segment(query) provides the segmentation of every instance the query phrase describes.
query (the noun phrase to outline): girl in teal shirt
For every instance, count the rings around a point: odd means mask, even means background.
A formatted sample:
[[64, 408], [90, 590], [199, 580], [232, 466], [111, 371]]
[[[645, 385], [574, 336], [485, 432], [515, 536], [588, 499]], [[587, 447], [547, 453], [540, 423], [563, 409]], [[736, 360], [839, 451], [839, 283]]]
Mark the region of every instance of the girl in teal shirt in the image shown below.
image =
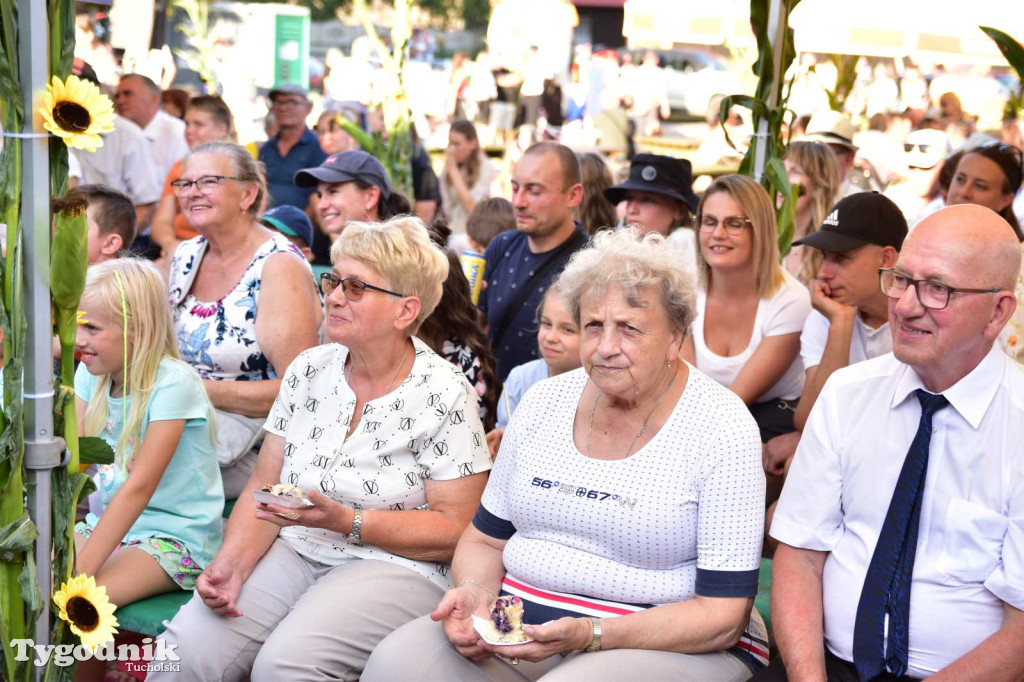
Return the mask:
[[105, 587], [111, 602], [119, 607], [155, 594], [180, 589], [193, 590], [196, 579], [221, 545], [224, 495], [210, 430], [213, 410], [197, 373], [179, 358], [164, 280], [152, 262], [135, 259], [118, 259], [90, 266], [80, 308], [76, 348], [83, 358], [74, 379], [80, 434], [101, 437], [115, 449], [115, 463], [99, 467], [96, 479], [104, 509], [100, 518], [92, 514], [76, 527], [76, 572], [95, 576], [97, 583]]

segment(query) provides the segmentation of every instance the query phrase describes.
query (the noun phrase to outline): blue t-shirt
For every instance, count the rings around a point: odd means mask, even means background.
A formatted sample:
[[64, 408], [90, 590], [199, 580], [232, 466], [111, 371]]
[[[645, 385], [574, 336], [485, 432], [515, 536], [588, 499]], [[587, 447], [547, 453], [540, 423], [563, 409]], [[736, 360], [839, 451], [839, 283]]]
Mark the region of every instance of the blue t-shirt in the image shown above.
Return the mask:
[[501, 397], [498, 403], [497, 410], [496, 428], [506, 428], [512, 414], [527, 391], [535, 384], [549, 377], [549, 369], [544, 359], [540, 358], [515, 367], [509, 374], [505, 381]]
[[[480, 296], [479, 308], [487, 314], [490, 342], [496, 356], [499, 379], [504, 382], [512, 368], [538, 358], [536, 311], [548, 286], [561, 272], [572, 255], [589, 242], [581, 226], [577, 223], [568, 248], [561, 249], [565, 242], [546, 252], [533, 254], [529, 248], [527, 235], [517, 231], [506, 231], [496, 236], [487, 247], [485, 254], [486, 263], [484, 277], [487, 283]], [[519, 309], [509, 313], [511, 318], [501, 339], [496, 338], [498, 328], [521, 289], [529, 284], [533, 288]], [[536, 271], [553, 258], [557, 259], [555, 264], [540, 281], [529, 283]]]
[[293, 179], [297, 171], [318, 166], [328, 157], [321, 148], [317, 136], [307, 128], [300, 139], [289, 151], [287, 155], [282, 157], [279, 150], [276, 136], [270, 139], [259, 148], [259, 160], [264, 163], [271, 206], [292, 205], [305, 210], [313, 193], [316, 188], [300, 188], [294, 184]]
[[[155, 421], [186, 420], [184, 431], [177, 448], [148, 504], [124, 538], [125, 543], [154, 537], [169, 538], [182, 542], [200, 567], [208, 566], [222, 542], [222, 518], [224, 496], [220, 472], [212, 442], [209, 421], [214, 410], [203, 392], [197, 373], [184, 363], [166, 357], [160, 364], [138, 443], [144, 439], [148, 424]], [[108, 414], [105, 427], [99, 436], [114, 448], [123, 429], [123, 417], [130, 409], [131, 397], [114, 398], [107, 396]], [[103, 507], [107, 507], [130, 473], [115, 464], [98, 466], [97, 482]], [[79, 366], [75, 378], [75, 395], [88, 403], [99, 380], [83, 365]], [[90, 513], [85, 522], [94, 529], [98, 518]]]

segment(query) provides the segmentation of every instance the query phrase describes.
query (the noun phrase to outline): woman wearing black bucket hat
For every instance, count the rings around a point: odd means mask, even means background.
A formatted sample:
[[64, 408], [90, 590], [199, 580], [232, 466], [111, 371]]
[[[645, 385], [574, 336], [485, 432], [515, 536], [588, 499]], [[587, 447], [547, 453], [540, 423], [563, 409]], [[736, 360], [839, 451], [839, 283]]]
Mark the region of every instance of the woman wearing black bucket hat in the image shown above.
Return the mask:
[[614, 205], [625, 202], [624, 224], [638, 227], [641, 233], [657, 232], [668, 238], [674, 244], [681, 247], [692, 256], [686, 261], [696, 263], [696, 242], [694, 233], [686, 227], [691, 212], [696, 210], [699, 200], [692, 188], [692, 169], [688, 160], [653, 154], [638, 154], [631, 162], [629, 176], [625, 182], [604, 189], [605, 197]]

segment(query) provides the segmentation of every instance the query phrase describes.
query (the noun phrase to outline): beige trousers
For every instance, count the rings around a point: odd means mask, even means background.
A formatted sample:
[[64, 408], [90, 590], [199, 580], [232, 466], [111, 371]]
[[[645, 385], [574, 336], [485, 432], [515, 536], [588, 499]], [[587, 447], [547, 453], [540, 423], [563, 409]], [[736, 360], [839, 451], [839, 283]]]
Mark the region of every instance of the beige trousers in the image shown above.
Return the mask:
[[475, 682], [619, 682], [630, 680], [650, 682], [742, 682], [751, 676], [750, 670], [739, 660], [726, 653], [689, 654], [633, 649], [608, 650], [591, 653], [575, 652], [566, 656], [558, 655], [537, 663], [521, 661], [515, 666], [494, 657], [479, 664], [462, 657], [449, 643], [440, 624], [425, 616], [401, 627], [379, 644], [366, 664], [361, 680], [365, 682], [440, 682], [444, 681]]
[[285, 541], [278, 539], [263, 557], [242, 588], [237, 605], [244, 614], [238, 618], [221, 617], [208, 609], [197, 595], [180, 610], [162, 636], [180, 658], [180, 672], [154, 672], [149, 675], [150, 682], [202, 682], [246, 680], [251, 676], [252, 682], [299, 682], [329, 680], [358, 680], [367, 659], [377, 644], [398, 627], [432, 611], [443, 596], [443, 590], [411, 569], [382, 561], [351, 559], [336, 567], [315, 563], [297, 554]]

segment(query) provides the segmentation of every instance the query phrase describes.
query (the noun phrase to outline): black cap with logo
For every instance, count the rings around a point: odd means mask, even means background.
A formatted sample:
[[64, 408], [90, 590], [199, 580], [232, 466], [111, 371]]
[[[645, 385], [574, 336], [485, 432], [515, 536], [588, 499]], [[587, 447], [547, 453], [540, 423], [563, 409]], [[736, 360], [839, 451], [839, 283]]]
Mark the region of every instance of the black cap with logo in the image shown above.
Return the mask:
[[888, 198], [876, 192], [862, 192], [845, 197], [836, 204], [823, 222], [818, 231], [794, 241], [792, 245], [805, 245], [827, 252], [842, 252], [855, 249], [866, 244], [894, 247], [898, 252], [908, 232], [907, 222], [899, 208]]
[[624, 199], [627, 191], [632, 190], [646, 191], [669, 196], [687, 205], [691, 211], [696, 211], [699, 201], [692, 189], [692, 169], [689, 160], [645, 153], [636, 155], [631, 162], [628, 181], [604, 189], [605, 197], [613, 204], [617, 204]]

